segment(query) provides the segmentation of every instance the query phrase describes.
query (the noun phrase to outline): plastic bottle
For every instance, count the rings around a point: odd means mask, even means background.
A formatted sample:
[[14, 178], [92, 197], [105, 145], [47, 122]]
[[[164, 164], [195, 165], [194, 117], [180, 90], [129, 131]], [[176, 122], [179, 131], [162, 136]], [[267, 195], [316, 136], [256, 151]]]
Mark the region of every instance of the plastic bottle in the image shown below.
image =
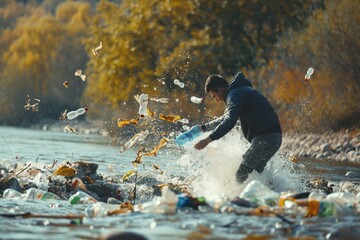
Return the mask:
[[140, 106], [139, 109], [138, 114], [142, 117], [148, 116], [147, 107], [148, 102], [149, 98], [148, 94], [141, 94], [139, 97], [139, 102]]
[[310, 79], [310, 78], [314, 71], [314, 68], [310, 67], [307, 71], [306, 75], [305, 76], [305, 81], [311, 80]]
[[9, 189], [11, 188], [7, 189], [6, 189], [3, 194], [3, 198], [6, 199], [21, 199], [23, 198], [23, 194], [13, 189]]
[[194, 126], [189, 130], [181, 134], [177, 137], [175, 141], [178, 145], [182, 146], [186, 144], [187, 143], [192, 141], [198, 137], [203, 133], [200, 126], [199, 125], [195, 125], [197, 126]]
[[67, 118], [67, 119], [71, 120], [74, 119], [80, 115], [81, 115], [88, 111], [88, 108], [86, 107], [82, 107], [84, 108], [79, 108], [79, 109], [75, 111], [71, 111], [66, 114]]
[[60, 200], [61, 198], [55, 194], [50, 192], [45, 191], [35, 188], [29, 188], [24, 195], [24, 198], [28, 200], [37, 200], [35, 199], [44, 200], [53, 199]]
[[166, 214], [175, 213], [178, 200], [178, 198], [176, 194], [167, 188], [162, 188], [162, 196], [153, 198], [153, 200], [145, 203], [141, 205], [141, 211], [144, 213], [161, 213]]
[[69, 203], [73, 205], [74, 204], [90, 204], [98, 202], [93, 198], [93, 197], [86, 193], [81, 191], [78, 191], [76, 194], [72, 195], [69, 199]]
[[248, 184], [240, 195], [239, 198], [244, 198], [248, 200], [253, 202], [258, 203], [261, 205], [266, 205], [273, 206], [277, 205], [279, 198], [280, 194], [270, 189], [258, 180], [253, 180]]
[[[324, 217], [335, 216], [336, 214], [336, 206], [334, 202], [324, 200], [322, 201], [313, 200], [312, 200], [305, 201], [305, 202], [308, 208], [306, 216], [309, 217], [315, 216]], [[299, 204], [303, 206], [305, 204]]]

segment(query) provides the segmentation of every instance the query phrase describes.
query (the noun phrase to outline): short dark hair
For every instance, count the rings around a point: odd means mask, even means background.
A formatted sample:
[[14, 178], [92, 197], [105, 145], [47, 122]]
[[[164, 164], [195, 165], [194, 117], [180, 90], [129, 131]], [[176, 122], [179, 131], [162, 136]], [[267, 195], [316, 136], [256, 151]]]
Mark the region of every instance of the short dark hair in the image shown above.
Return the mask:
[[215, 74], [213, 74], [208, 77], [205, 84], [205, 92], [208, 93], [210, 92], [208, 91], [218, 92], [218, 90], [222, 88], [227, 89], [228, 87], [228, 83], [225, 78], [219, 75]]

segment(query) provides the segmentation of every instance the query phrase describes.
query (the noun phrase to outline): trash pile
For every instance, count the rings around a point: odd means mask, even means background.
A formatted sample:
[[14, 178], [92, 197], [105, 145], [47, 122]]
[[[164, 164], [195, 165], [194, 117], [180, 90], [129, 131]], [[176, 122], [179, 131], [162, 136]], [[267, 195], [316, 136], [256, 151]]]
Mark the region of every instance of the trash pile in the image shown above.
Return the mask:
[[[232, 199], [223, 195], [218, 195], [208, 198], [192, 195], [189, 186], [193, 180], [186, 182], [179, 179], [171, 179], [167, 182], [160, 182], [154, 178], [139, 176], [135, 170], [131, 170], [116, 182], [114, 179], [106, 179], [97, 173], [98, 164], [80, 161], [71, 163], [67, 162], [58, 164], [55, 160], [51, 166], [37, 163], [29, 163], [24, 166], [12, 165], [5, 166], [4, 162], [1, 168], [0, 183], [0, 191], [3, 199], [44, 200], [61, 200], [68, 201], [69, 205], [88, 204], [85, 213], [79, 217], [101, 217], [136, 212], [159, 214], [174, 214], [179, 211], [191, 211], [225, 213], [240, 215], [246, 215], [276, 217], [289, 224], [295, 224], [297, 219], [312, 217], [326, 217], [356, 215], [360, 213], [360, 186], [350, 182], [340, 182], [338, 186], [328, 182], [328, 192], [318, 189], [314, 189], [308, 192], [287, 192], [279, 193], [272, 190], [260, 181], [256, 180], [249, 182], [240, 195]], [[146, 201], [139, 201], [141, 195], [147, 195]]]

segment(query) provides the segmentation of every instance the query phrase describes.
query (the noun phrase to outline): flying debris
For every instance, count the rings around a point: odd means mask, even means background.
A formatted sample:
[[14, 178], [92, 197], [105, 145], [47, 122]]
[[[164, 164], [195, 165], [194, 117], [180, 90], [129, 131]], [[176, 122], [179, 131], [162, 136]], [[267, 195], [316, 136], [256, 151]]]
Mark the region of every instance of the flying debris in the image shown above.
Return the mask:
[[177, 79], [175, 79], [174, 82], [174, 84], [179, 86], [180, 88], [184, 88], [185, 84]]
[[314, 68], [310, 67], [307, 71], [306, 75], [305, 76], [305, 81], [311, 80], [310, 79], [311, 76], [314, 72]]
[[165, 104], [169, 102], [169, 98], [150, 98], [151, 101], [163, 103]]
[[138, 125], [139, 118], [138, 120], [138, 118], [136, 119], [122, 119], [118, 118], [117, 123], [118, 127], [120, 128], [126, 125], [132, 124], [134, 125]]
[[192, 102], [196, 104], [200, 104], [202, 102], [203, 98], [200, 98], [193, 96], [190, 98], [191, 102]]
[[181, 118], [179, 115], [171, 114], [166, 115], [162, 114], [159, 114], [159, 118], [162, 120], [163, 120], [174, 123], [182, 119]]
[[97, 56], [98, 54], [98, 49], [99, 51], [102, 47], [102, 42], [100, 42], [99, 46], [95, 47], [97, 48], [92, 49], [92, 51], [93, 55]]
[[83, 81], [87, 80], [86, 79], [86, 75], [82, 74], [82, 70], [80, 69], [79, 69], [75, 72], [75, 76], [79, 76], [82, 80]]
[[39, 108], [39, 105], [40, 99], [33, 98], [35, 99], [32, 100], [36, 101], [35, 103], [31, 104], [31, 99], [29, 95], [27, 95], [26, 98], [26, 102], [24, 106], [25, 111], [26, 110], [30, 110], [30, 108], [33, 112], [37, 112]]

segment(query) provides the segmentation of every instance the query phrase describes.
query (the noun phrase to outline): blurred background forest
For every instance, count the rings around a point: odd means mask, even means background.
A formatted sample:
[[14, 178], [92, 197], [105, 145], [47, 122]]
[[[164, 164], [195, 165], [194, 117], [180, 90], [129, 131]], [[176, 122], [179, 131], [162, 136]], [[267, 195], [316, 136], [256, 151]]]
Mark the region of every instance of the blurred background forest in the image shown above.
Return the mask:
[[[155, 98], [167, 97], [171, 99], [168, 104], [149, 102], [149, 108], [157, 113], [174, 113], [191, 120], [190, 126], [222, 114], [223, 107], [204, 95], [204, 83], [208, 75], [216, 73], [224, 76], [229, 80], [239, 71], [244, 72], [254, 86], [266, 95], [277, 110], [284, 130], [315, 131], [335, 130], [360, 126], [360, 0], [279, 0], [275, 1], [249, 0], [129, 0], [71, 1], [49, 0], [0, 0], [0, 125], [28, 126], [42, 121], [59, 121], [60, 114], [66, 109], [70, 111], [88, 105], [89, 110], [85, 117], [89, 120], [99, 120], [108, 126], [116, 128], [116, 118], [136, 118], [139, 106], [133, 96], [137, 94], [146, 93]], [[24, 107], [27, 95], [41, 100], [38, 112], [26, 111]], [[303, 81], [308, 67], [313, 67], [315, 72], [309, 81]], [[203, 103], [198, 105], [190, 101], [191, 96], [204, 97]], [[85, 82], [73, 74], [80, 68], [87, 77]], [[182, 89], [173, 83], [176, 78], [185, 83]], [[102, 47], [95, 56], [91, 50], [101, 43]], [[68, 89], [63, 86], [65, 80], [69, 83]]]

